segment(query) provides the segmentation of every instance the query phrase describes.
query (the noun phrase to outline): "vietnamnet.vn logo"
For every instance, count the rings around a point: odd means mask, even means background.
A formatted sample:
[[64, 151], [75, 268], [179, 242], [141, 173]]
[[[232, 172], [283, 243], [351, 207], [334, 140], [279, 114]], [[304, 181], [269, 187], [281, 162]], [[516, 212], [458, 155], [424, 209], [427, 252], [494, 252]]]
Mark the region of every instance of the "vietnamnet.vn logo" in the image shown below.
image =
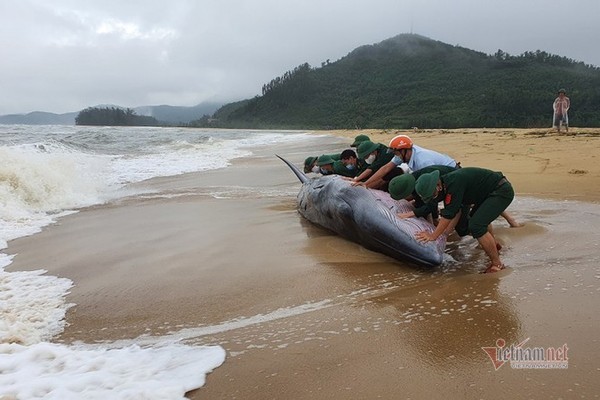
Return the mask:
[[568, 369], [568, 348], [566, 343], [559, 347], [523, 347], [530, 339], [529, 337], [519, 344], [507, 346], [505, 339], [498, 339], [496, 342], [496, 347], [482, 347], [482, 349], [490, 358], [494, 366], [495, 370], [497, 370], [508, 362], [513, 369]]

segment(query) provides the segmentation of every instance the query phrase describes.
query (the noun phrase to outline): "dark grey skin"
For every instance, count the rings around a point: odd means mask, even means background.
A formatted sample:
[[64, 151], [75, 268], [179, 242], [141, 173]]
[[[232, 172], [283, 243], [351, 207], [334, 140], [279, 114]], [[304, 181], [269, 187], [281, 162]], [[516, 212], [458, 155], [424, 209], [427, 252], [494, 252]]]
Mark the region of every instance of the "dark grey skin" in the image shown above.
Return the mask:
[[385, 192], [369, 189], [362, 186], [354, 187], [350, 182], [337, 175], [331, 175], [314, 178], [309, 178], [293, 164], [276, 155], [290, 167], [303, 185], [297, 197], [299, 213], [313, 223], [332, 231], [371, 250], [379, 252], [398, 260], [412, 262], [425, 266], [438, 266], [442, 263], [446, 240], [444, 236], [433, 242], [421, 243], [414, 238], [417, 232], [425, 230], [433, 231], [434, 226], [423, 219], [418, 218], [402, 219], [397, 217], [396, 213], [411, 211], [412, 207], [407, 201], [395, 201]]

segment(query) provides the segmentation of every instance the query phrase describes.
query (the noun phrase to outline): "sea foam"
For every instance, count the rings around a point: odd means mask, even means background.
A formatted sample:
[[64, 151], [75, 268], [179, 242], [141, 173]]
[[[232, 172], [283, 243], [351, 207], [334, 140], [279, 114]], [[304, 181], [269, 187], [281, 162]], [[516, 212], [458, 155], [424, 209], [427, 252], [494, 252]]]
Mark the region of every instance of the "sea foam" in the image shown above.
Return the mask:
[[[227, 167], [233, 159], [251, 155], [251, 148], [278, 142], [298, 142], [304, 134], [282, 132], [210, 131], [174, 128], [136, 128], [49, 126], [16, 127], [1, 126], [0, 134], [0, 250], [5, 249], [8, 241], [36, 233], [59, 218], [86, 206], [104, 203], [132, 193], [126, 189], [128, 184], [152, 178]], [[202, 386], [207, 373], [225, 361], [225, 350], [219, 346], [199, 347], [173, 343], [173, 337], [166, 338], [170, 343], [161, 343], [161, 337], [143, 349], [134, 339], [126, 345], [103, 343], [101, 347], [82, 344], [68, 345], [49, 343], [51, 339], [63, 331], [66, 312], [72, 305], [65, 302], [73, 283], [69, 279], [51, 276], [38, 266], [34, 271], [4, 271], [15, 256], [0, 253], [0, 388], [0, 398], [37, 399], [102, 399], [141, 398], [148, 399], [183, 398], [185, 392]]]
[[173, 344], [163, 347], [143, 349], [136, 345], [120, 349], [99, 349], [89, 350], [48, 343], [40, 343], [27, 346], [16, 344], [0, 344], [0, 396], [19, 399], [129, 399], [136, 398], [148, 400], [155, 399], [183, 399], [186, 392], [204, 385], [206, 373], [222, 364], [225, 358], [225, 352], [221, 347], [215, 346], [192, 347]]

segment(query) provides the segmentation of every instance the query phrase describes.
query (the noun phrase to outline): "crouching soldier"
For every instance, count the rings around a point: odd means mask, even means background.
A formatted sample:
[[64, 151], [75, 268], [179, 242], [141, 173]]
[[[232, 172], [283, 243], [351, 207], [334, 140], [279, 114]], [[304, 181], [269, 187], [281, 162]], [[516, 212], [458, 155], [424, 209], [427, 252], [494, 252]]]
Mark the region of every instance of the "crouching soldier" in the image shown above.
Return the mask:
[[475, 167], [465, 167], [441, 176], [439, 171], [434, 171], [420, 176], [415, 185], [415, 190], [425, 203], [429, 203], [433, 198], [443, 198], [444, 208], [440, 213], [441, 218], [434, 232], [421, 231], [415, 235], [418, 240], [424, 242], [436, 240], [440, 235], [454, 228], [459, 221], [461, 208], [472, 205], [468, 220], [467, 232], [477, 239], [490, 260], [490, 265], [484, 272], [498, 272], [504, 268], [498, 252], [499, 245], [488, 227], [509, 205], [514, 197], [514, 191], [511, 185], [502, 173]]

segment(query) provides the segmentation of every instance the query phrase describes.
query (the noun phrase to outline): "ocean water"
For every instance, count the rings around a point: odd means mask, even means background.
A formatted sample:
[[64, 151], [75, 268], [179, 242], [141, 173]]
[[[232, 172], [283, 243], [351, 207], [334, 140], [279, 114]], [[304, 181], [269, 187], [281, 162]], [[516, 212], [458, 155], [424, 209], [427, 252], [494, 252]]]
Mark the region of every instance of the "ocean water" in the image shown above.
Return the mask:
[[[181, 128], [44, 126], [0, 125], [0, 252], [7, 247], [7, 241], [37, 233], [44, 227], [81, 208], [106, 203], [126, 197], [145, 194], [131, 185], [151, 178], [172, 176], [227, 167], [233, 159], [252, 155], [253, 148], [272, 144], [299, 141], [307, 136], [301, 132], [185, 129]], [[183, 398], [185, 392], [204, 385], [205, 375], [225, 361], [225, 350], [219, 346], [184, 346], [173, 341], [141, 347], [137, 344], [92, 346], [83, 344], [68, 346], [52, 343], [52, 338], [63, 331], [65, 314], [70, 306], [64, 300], [73, 284], [70, 280], [49, 275], [43, 270], [8, 272], [4, 268], [12, 263], [11, 257], [2, 252], [0, 259], [0, 394], [21, 399], [46, 398], [103, 398]]]
[[227, 167], [231, 160], [251, 155], [251, 148], [284, 141], [300, 140], [302, 133], [228, 130], [216, 131], [195, 129], [167, 128], [47, 126], [0, 125], [0, 199], [2, 206], [0, 217], [0, 247], [5, 247], [6, 241], [34, 233], [61, 215], [82, 207], [103, 203], [133, 194], [127, 185], [156, 177], [172, 176], [190, 172], [202, 171]]

